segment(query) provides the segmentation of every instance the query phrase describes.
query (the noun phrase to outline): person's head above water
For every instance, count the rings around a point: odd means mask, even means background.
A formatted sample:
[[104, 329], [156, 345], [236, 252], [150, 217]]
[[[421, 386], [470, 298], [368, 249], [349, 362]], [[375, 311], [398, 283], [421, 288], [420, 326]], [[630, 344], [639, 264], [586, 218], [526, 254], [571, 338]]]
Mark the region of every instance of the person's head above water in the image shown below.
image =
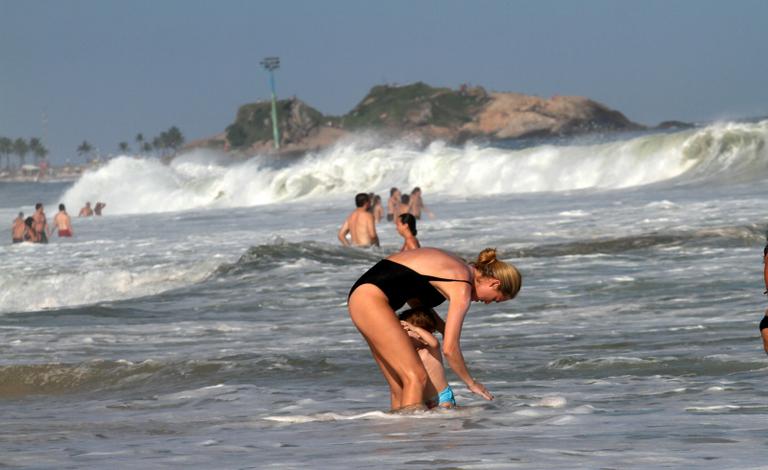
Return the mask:
[[400, 223], [406, 225], [409, 230], [413, 236], [417, 236], [416, 219], [413, 215], [409, 213], [405, 213], [398, 216]]
[[64, 204], [62, 203], [60, 204], [59, 205], [59, 211], [65, 211], [66, 209]]
[[366, 193], [358, 193], [355, 197], [355, 201], [356, 207], [360, 208], [365, 206], [365, 204], [370, 202], [370, 198], [368, 194]]
[[480, 273], [483, 278], [490, 279], [498, 281], [498, 286], [495, 288], [507, 298], [501, 300], [508, 300], [514, 298], [519, 291], [522, 285], [522, 276], [515, 266], [508, 264], [496, 258], [496, 249], [492, 248], [486, 248], [479, 253], [477, 260], [471, 263]]
[[430, 332], [434, 332], [436, 329], [436, 322], [434, 317], [430, 312], [417, 308], [411, 308], [403, 311], [398, 316], [401, 321], [405, 321], [413, 325], [424, 329]]

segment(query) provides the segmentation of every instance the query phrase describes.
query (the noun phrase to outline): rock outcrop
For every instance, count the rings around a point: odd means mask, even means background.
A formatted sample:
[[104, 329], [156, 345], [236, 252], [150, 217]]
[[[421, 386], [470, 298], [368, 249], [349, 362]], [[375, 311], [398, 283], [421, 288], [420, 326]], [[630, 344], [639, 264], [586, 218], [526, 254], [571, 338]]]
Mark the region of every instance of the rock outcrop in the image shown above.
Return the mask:
[[621, 113], [610, 109], [601, 104], [583, 97], [556, 96], [548, 99], [515, 93], [492, 93], [488, 103], [475, 117], [472, 122], [463, 126], [461, 130], [468, 136], [495, 139], [507, 139], [536, 136], [572, 135], [593, 132], [620, 131], [639, 129], [643, 127], [632, 122]]
[[[635, 130], [644, 127], [629, 120], [621, 113], [584, 97], [555, 96], [549, 99], [516, 93], [487, 92], [481, 87], [462, 86], [458, 90], [432, 87], [420, 82], [402, 86], [374, 86], [355, 108], [341, 117], [327, 116], [296, 98], [277, 101], [281, 153], [299, 153], [324, 148], [353, 133], [372, 131], [394, 137], [418, 138], [425, 142], [438, 139], [458, 143], [471, 139], [498, 140], [540, 136], [561, 136], [587, 133]], [[265, 101], [240, 106], [234, 123], [227, 127], [224, 148], [245, 153], [254, 152], [271, 152], [274, 146], [271, 119], [271, 102]], [[220, 146], [221, 141], [212, 139], [209, 146]]]

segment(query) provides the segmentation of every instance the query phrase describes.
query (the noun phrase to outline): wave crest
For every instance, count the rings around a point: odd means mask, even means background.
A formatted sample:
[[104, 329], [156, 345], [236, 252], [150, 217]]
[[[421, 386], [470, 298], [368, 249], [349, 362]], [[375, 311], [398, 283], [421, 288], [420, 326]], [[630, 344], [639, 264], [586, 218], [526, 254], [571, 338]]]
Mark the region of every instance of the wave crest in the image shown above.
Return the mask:
[[420, 186], [428, 192], [460, 196], [473, 196], [592, 189], [617, 189], [657, 183], [681, 178], [697, 180], [766, 178], [768, 120], [756, 123], [724, 123], [675, 133], [649, 134], [623, 140], [579, 145], [539, 145], [521, 149], [509, 149], [471, 144], [457, 149], [437, 141], [423, 149], [401, 141], [382, 145], [375, 141], [342, 142], [330, 149], [295, 159], [272, 159], [262, 156], [234, 163], [214, 153], [198, 151], [176, 158], [168, 166], [152, 159], [137, 159], [125, 156], [114, 159], [101, 168], [86, 174], [61, 198], [72, 207], [79, 207], [86, 201], [108, 201], [108, 214], [149, 213], [205, 208], [219, 208], [260, 205], [288, 201], [337, 197], [363, 191], [387, 192], [390, 186], [405, 188]]

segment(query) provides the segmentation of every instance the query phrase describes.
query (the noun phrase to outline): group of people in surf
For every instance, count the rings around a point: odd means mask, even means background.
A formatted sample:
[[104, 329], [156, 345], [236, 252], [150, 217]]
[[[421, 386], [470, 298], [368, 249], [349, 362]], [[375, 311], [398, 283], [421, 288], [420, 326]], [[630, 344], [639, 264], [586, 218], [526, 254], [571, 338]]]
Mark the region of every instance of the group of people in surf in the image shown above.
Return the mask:
[[[384, 210], [380, 196], [373, 193], [358, 193], [355, 197], [355, 210], [348, 216], [338, 232], [338, 238], [342, 245], [362, 247], [379, 246], [379, 239], [375, 227], [383, 220]], [[410, 248], [419, 247], [417, 236], [416, 221], [420, 219], [423, 213], [427, 213], [430, 217], [434, 217], [433, 213], [427, 209], [423, 201], [420, 188], [416, 187], [408, 194], [402, 195], [398, 188], [394, 187], [390, 189], [390, 197], [387, 203], [387, 222], [394, 222], [398, 232], [404, 239], [403, 248]]]
[[[496, 250], [492, 248], [483, 249], [474, 261], [468, 262], [443, 249], [422, 247], [416, 238], [416, 221], [426, 210], [418, 187], [405, 201], [396, 188], [392, 188], [388, 205], [388, 220], [394, 221], [398, 232], [405, 239], [400, 251], [381, 260], [361, 276], [349, 291], [348, 308], [352, 321], [367, 343], [372, 355], [389, 387], [391, 410], [399, 412], [412, 412], [436, 407], [451, 408], [456, 405], [454, 394], [446, 379], [443, 357], [470, 391], [488, 400], [494, 399], [492, 393], [470, 373], [461, 350], [460, 339], [463, 324], [472, 302], [503, 302], [515, 298], [522, 286], [522, 276], [515, 266], [498, 259]], [[342, 244], [366, 247], [379, 245], [375, 229], [376, 221], [375, 203], [367, 193], [360, 193], [355, 196], [356, 209], [348, 216], [337, 235]], [[444, 319], [433, 309], [445, 301], [450, 302]], [[410, 307], [397, 314], [406, 303]], [[434, 336], [440, 332], [442, 343]]]
[[[405, 239], [401, 250], [381, 260], [362, 275], [352, 287], [348, 295], [348, 308], [351, 319], [369, 346], [371, 353], [390, 389], [390, 404], [393, 411], [406, 412], [438, 407], [452, 407], [456, 404], [452, 389], [446, 380], [443, 357], [470, 391], [488, 400], [494, 399], [492, 393], [470, 373], [461, 350], [460, 339], [463, 324], [472, 302], [503, 302], [515, 298], [522, 286], [522, 276], [515, 266], [498, 259], [496, 250], [492, 248], [483, 249], [474, 261], [468, 262], [449, 252], [438, 248], [422, 248], [416, 238], [416, 215], [412, 212], [413, 202], [400, 200], [397, 188], [392, 188], [387, 219], [395, 222], [398, 233]], [[346, 236], [351, 234], [351, 244], [358, 246], [379, 246], [375, 230], [376, 210], [369, 194], [361, 193], [354, 198], [357, 207], [344, 223], [339, 232], [339, 240], [346, 246], [351, 245]], [[764, 349], [768, 354], [768, 309], [759, 324]], [[768, 295], [768, 243], [763, 251], [765, 295]], [[433, 309], [445, 301], [450, 303], [444, 320]], [[436, 332], [442, 335], [443, 345], [433, 336]], [[398, 315], [397, 311], [406, 304], [410, 307]]]
[[35, 206], [35, 210], [33, 215], [25, 218], [23, 212], [19, 212], [17, 218], [13, 220], [12, 229], [12, 243], [20, 243], [24, 242], [39, 243], [47, 243], [50, 236], [56, 231], [60, 237], [72, 237], [72, 231], [71, 219], [67, 212], [64, 204], [59, 204], [59, 212], [53, 217], [53, 227], [49, 226], [43, 204], [38, 202]]
[[[59, 237], [72, 237], [73, 235], [71, 218], [66, 209], [63, 203], [58, 206], [59, 212], [54, 216], [51, 227], [48, 223], [43, 204], [39, 202], [35, 206], [34, 214], [25, 218], [23, 212], [19, 212], [17, 216], [12, 223], [11, 234], [13, 244], [26, 242], [47, 244], [49, 239], [56, 231]], [[95, 210], [90, 207], [90, 202], [87, 202], [85, 206], [80, 210], [79, 217], [87, 217], [95, 215], [102, 216], [102, 211], [106, 204], [101, 202], [97, 202]]]

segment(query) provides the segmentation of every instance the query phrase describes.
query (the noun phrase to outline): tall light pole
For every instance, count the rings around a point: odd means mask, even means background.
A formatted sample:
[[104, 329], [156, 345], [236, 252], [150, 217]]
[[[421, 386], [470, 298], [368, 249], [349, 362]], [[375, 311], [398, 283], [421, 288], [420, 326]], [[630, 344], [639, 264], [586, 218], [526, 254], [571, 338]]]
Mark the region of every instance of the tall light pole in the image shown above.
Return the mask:
[[269, 72], [270, 80], [272, 104], [271, 115], [272, 115], [273, 133], [274, 145], [275, 149], [279, 149], [280, 145], [280, 138], [277, 117], [277, 108], [275, 87], [274, 74], [274, 70], [278, 69], [280, 65], [280, 61], [279, 57], [267, 57], [262, 60], [260, 64]]

